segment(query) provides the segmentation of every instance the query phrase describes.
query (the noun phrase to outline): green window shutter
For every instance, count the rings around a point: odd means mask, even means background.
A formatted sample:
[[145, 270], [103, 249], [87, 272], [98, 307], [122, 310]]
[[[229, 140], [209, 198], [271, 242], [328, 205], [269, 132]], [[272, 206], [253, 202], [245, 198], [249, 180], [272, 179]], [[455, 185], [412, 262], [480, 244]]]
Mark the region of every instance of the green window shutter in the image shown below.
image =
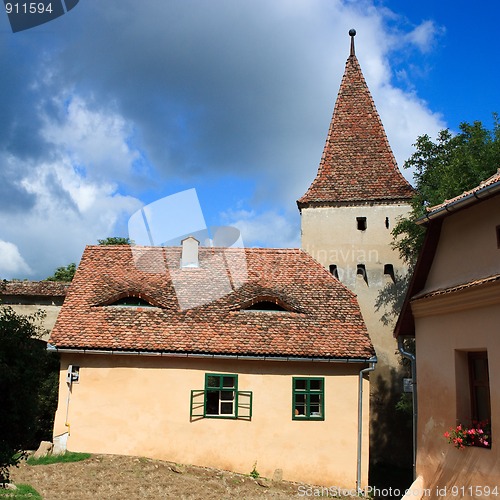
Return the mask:
[[199, 418], [203, 418], [205, 413], [205, 390], [191, 390], [190, 405], [190, 420]]
[[252, 416], [252, 411], [253, 391], [237, 391], [237, 418], [242, 419], [251, 420]]

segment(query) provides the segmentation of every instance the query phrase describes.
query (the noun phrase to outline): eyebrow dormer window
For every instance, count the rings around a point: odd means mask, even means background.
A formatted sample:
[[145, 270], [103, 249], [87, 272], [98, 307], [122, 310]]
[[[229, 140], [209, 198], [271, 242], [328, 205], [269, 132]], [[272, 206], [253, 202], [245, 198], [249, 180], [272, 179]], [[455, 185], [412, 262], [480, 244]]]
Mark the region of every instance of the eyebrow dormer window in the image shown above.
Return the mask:
[[251, 305], [251, 306], [246, 308], [245, 310], [261, 311], [287, 311], [287, 309], [286, 309], [279, 304], [273, 302], [267, 301], [262, 301]]
[[124, 297], [106, 305], [110, 306], [131, 307], [156, 307], [144, 299], [139, 297], [129, 296], [128, 297]]

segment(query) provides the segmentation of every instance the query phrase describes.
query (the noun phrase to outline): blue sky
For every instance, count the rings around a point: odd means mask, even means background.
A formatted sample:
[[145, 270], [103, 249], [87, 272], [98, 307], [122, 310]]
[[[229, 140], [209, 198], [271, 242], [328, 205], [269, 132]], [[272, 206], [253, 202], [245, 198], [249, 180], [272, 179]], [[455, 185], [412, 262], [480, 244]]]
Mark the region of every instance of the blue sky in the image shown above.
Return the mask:
[[73, 10], [50, 23], [12, 34], [6, 14], [0, 15], [0, 278], [44, 279], [58, 266], [79, 261], [84, 246], [111, 235], [127, 236], [127, 219], [144, 205], [188, 188], [195, 188], [208, 226], [232, 225], [240, 228], [245, 246], [300, 246], [300, 220], [295, 201], [305, 192], [316, 173], [349, 48], [348, 29], [357, 28], [356, 52], [400, 167], [409, 156], [417, 136], [426, 133], [434, 137], [441, 128], [458, 129], [459, 122], [480, 120], [491, 127], [491, 112], [500, 111], [498, 92], [499, 42], [495, 32], [500, 16], [500, 4], [495, 1], [461, 4], [449, 1], [407, 0], [154, 0], [109, 2], [81, 0]]

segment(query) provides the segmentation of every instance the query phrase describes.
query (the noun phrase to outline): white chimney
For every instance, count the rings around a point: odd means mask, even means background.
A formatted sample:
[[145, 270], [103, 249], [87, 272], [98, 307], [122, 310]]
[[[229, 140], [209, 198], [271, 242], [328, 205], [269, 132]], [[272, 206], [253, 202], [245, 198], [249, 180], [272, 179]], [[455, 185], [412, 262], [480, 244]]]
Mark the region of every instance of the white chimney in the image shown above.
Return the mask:
[[181, 241], [182, 247], [181, 264], [181, 268], [195, 268], [199, 267], [199, 260], [198, 255], [199, 241], [192, 236], [190, 236]]

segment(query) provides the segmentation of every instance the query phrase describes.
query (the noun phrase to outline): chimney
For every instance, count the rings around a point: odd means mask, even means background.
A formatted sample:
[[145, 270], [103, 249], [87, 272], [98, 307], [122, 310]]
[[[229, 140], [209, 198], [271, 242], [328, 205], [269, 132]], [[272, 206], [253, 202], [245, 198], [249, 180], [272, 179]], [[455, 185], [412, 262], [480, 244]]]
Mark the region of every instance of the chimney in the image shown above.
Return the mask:
[[181, 264], [181, 268], [195, 268], [199, 267], [198, 249], [199, 245], [199, 241], [192, 236], [190, 236], [181, 241], [182, 247]]

